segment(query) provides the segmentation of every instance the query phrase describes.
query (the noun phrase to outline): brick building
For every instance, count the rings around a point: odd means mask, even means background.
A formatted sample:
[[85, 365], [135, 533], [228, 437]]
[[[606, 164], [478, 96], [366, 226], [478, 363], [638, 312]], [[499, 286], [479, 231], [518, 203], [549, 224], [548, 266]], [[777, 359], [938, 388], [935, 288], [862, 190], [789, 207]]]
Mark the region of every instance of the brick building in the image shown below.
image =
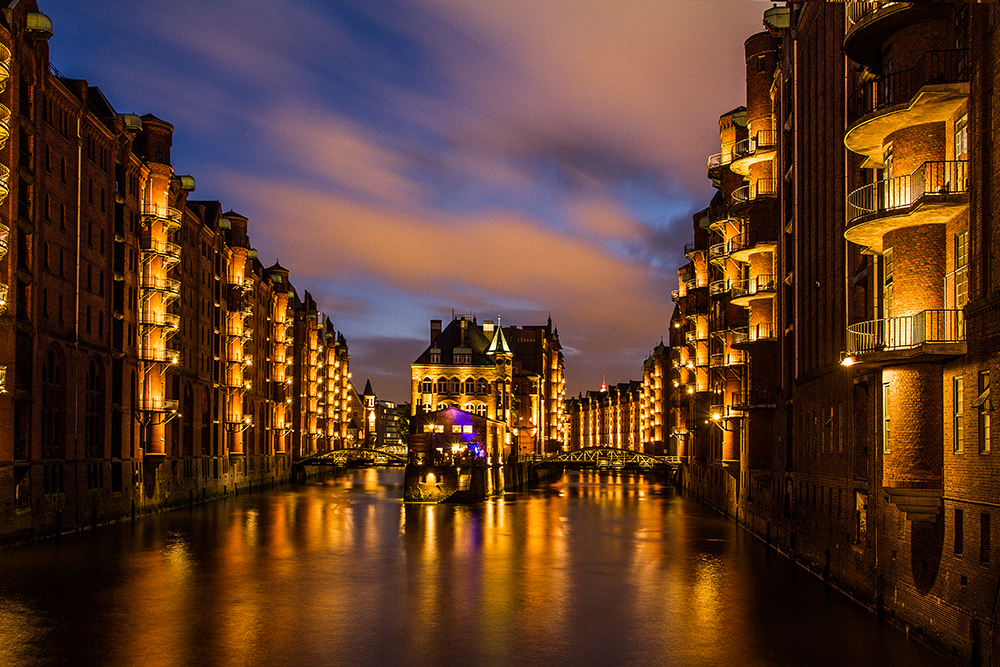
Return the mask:
[[171, 160], [172, 125], [152, 115], [119, 114], [96, 86], [61, 76], [47, 61], [51, 23], [32, 0], [4, 8], [0, 23], [0, 241], [0, 491], [6, 508], [0, 511], [0, 534], [4, 539], [59, 530], [286, 479], [291, 456], [342, 446], [346, 435], [343, 408], [350, 377], [346, 341], [320, 313], [308, 292], [300, 299], [282, 266], [262, 267], [250, 242], [247, 219], [213, 201], [193, 201], [194, 178], [176, 172]]
[[643, 451], [642, 435], [643, 381], [631, 381], [611, 386], [603, 385], [599, 391], [590, 391], [568, 400], [566, 409], [570, 420], [570, 450], [585, 447], [607, 447], [637, 451]]
[[765, 11], [765, 31], [746, 40], [747, 104], [720, 120], [721, 152], [709, 159], [709, 174], [719, 192], [708, 208], [696, 215], [671, 321], [670, 352], [673, 369], [668, 424], [681, 457], [684, 484], [855, 598], [896, 617], [936, 646], [986, 665], [1000, 658], [1000, 569], [996, 568], [1000, 493], [1000, 461], [991, 426], [990, 376], [1000, 355], [1000, 281], [993, 265], [997, 251], [993, 215], [998, 182], [993, 104], [1000, 67], [1000, 35], [994, 3], [901, 3], [864, 0], [841, 3], [793, 3]]

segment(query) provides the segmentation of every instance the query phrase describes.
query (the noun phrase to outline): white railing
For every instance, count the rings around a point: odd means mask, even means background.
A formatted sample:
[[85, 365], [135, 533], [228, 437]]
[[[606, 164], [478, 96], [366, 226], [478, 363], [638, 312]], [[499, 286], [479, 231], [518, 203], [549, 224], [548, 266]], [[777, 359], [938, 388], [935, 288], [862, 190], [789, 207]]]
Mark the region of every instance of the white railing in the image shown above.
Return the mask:
[[850, 224], [862, 218], [908, 208], [912, 206], [925, 196], [939, 196], [968, 193], [968, 160], [925, 162], [912, 173], [872, 183], [857, 189], [848, 195], [848, 220]]
[[853, 324], [848, 327], [847, 343], [848, 351], [851, 355], [885, 351], [891, 351], [911, 349], [927, 343], [957, 343], [966, 340], [963, 310], [928, 309], [912, 316], [879, 319]]

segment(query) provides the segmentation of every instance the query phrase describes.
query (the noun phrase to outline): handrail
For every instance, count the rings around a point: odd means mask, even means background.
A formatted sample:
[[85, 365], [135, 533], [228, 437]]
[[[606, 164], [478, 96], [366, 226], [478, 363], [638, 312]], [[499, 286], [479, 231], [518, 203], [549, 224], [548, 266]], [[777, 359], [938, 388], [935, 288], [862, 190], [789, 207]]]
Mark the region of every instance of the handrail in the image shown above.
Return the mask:
[[865, 321], [850, 325], [847, 332], [847, 346], [849, 355], [911, 349], [927, 343], [957, 343], [965, 340], [965, 327], [963, 311], [955, 309], [928, 309], [914, 315]]
[[950, 84], [968, 82], [970, 75], [968, 49], [930, 50], [925, 52], [910, 69], [892, 73], [884, 77], [870, 82], [854, 91], [848, 101], [848, 125], [869, 114], [888, 107], [909, 102], [924, 86], [934, 84]]
[[733, 151], [734, 159], [739, 159], [753, 155], [760, 149], [774, 148], [777, 144], [777, 139], [778, 133], [774, 130], [759, 130], [753, 136], [736, 143]]
[[750, 202], [766, 197], [772, 197], [777, 195], [778, 191], [778, 178], [760, 178], [749, 184], [741, 187], [733, 191], [732, 198], [734, 204], [738, 204]]
[[922, 197], [930, 195], [939, 195], [962, 194], [968, 192], [969, 180], [968, 160], [956, 160], [952, 161], [929, 161], [924, 163], [910, 174], [886, 179], [869, 184], [855, 190], [848, 195], [848, 225], [852, 224], [860, 218], [910, 207], [919, 201]]
[[896, 5], [905, 4], [901, 2], [882, 0], [847, 0], [845, 10], [847, 19], [845, 24], [847, 32], [865, 17], [887, 7]]
[[774, 329], [773, 324], [769, 323], [759, 323], [755, 325], [733, 329], [732, 345], [751, 342], [759, 340], [769, 340], [774, 338]]
[[761, 274], [751, 279], [733, 281], [731, 286], [732, 298], [736, 298], [742, 296], [749, 296], [761, 292], [771, 292], [776, 290], [776, 282], [774, 274]]

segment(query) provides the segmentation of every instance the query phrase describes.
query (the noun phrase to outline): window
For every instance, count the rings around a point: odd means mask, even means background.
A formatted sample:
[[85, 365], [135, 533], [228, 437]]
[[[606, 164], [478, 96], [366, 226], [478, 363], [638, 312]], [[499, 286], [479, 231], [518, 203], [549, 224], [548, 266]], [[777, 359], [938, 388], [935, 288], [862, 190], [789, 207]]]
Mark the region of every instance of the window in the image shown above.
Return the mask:
[[968, 301], [968, 231], [964, 231], [954, 235], [954, 264], [953, 289], [953, 301], [955, 309], [962, 309]]
[[459, 394], [460, 390], [460, 381], [456, 378], [452, 378], [449, 384], [449, 390], [451, 394]]
[[890, 444], [891, 428], [891, 423], [890, 419], [891, 415], [890, 406], [890, 387], [889, 383], [883, 383], [882, 400], [883, 424], [882, 432], [883, 444], [883, 453], [888, 454], [891, 452]]
[[429, 378], [425, 378], [422, 382], [422, 393], [432, 393], [433, 389], [433, 381]]
[[475, 392], [475, 384], [474, 379], [470, 378], [465, 381], [465, 386], [464, 393], [468, 395], [473, 395]]
[[964, 510], [955, 508], [954, 513], [954, 555], [962, 555], [964, 548]]
[[457, 424], [453, 424], [451, 429], [453, 433], [461, 433], [462, 431], [462, 425]]
[[986, 513], [981, 513], [980, 548], [980, 562], [989, 562], [990, 558], [991, 537], [990, 534], [990, 514]]
[[766, 61], [765, 56], [759, 55], [757, 59], [757, 69], [758, 73], [766, 72]]
[[[968, 155], [968, 141], [967, 118], [967, 114], [963, 114], [960, 118], [955, 121], [954, 128], [954, 138], [955, 160], [960, 160], [967, 159]], [[959, 184], [955, 184], [957, 189]]]
[[991, 449], [991, 420], [990, 410], [991, 406], [990, 395], [990, 383], [989, 370], [979, 372], [978, 379], [978, 397], [972, 406], [978, 410], [978, 433], [979, 453], [984, 454], [989, 453]]
[[952, 386], [953, 420], [953, 453], [961, 453], [963, 450], [964, 424], [963, 420], [964, 402], [964, 387], [963, 376], [954, 376]]
[[439, 378], [437, 382], [437, 393], [442, 394], [447, 393], [447, 378]]
[[883, 294], [883, 317], [890, 320], [894, 315], [894, 303], [893, 278], [894, 265], [893, 252], [892, 248], [886, 248], [883, 254], [883, 283], [884, 287]]

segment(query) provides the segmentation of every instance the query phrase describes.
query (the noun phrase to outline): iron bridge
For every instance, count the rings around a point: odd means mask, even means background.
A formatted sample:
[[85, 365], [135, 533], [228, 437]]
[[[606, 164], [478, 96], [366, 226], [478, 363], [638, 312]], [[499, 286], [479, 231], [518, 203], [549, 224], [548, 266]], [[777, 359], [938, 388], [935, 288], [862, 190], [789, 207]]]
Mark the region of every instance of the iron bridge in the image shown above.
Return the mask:
[[394, 467], [405, 467], [408, 458], [392, 453], [376, 449], [362, 448], [346, 448], [321, 453], [296, 460], [293, 465], [302, 467], [307, 466], [363, 467], [377, 466]]
[[542, 466], [582, 467], [592, 467], [600, 469], [622, 469], [627, 468], [634, 469], [651, 470], [655, 468], [677, 468], [680, 464], [680, 456], [656, 456], [630, 450], [605, 447], [587, 447], [580, 449], [566, 452], [544, 459], [538, 463]]

